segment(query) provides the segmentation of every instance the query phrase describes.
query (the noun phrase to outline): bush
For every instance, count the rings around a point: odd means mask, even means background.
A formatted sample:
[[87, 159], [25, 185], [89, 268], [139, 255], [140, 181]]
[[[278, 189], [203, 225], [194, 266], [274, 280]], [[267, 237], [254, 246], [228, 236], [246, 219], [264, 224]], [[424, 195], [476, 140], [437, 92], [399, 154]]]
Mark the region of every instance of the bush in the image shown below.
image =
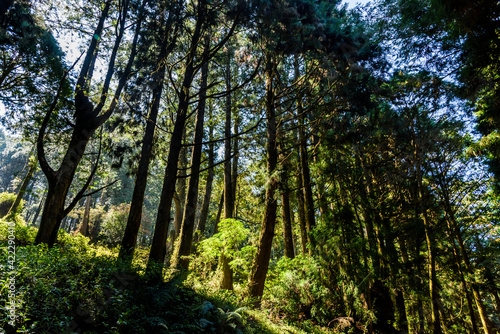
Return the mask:
[[112, 247], [119, 245], [122, 240], [126, 225], [127, 221], [128, 214], [130, 210], [130, 204], [123, 203], [117, 206], [112, 206], [107, 213], [103, 217], [99, 239], [105, 244]]
[[27, 225], [20, 215], [14, 215], [14, 219], [10, 219], [4, 218], [0, 219], [0, 241], [7, 241], [10, 224], [14, 223], [14, 227], [15, 243], [16, 246], [22, 246], [34, 243], [35, 238], [38, 230], [35, 228]]
[[219, 259], [222, 254], [233, 259], [229, 264], [241, 280], [245, 281], [248, 274], [255, 251], [255, 246], [250, 246], [240, 247], [247, 238], [251, 232], [246, 228], [242, 222], [234, 219], [225, 219], [219, 222], [219, 232], [211, 237], [198, 243], [196, 254], [192, 255], [191, 260], [191, 267], [193, 274], [203, 281], [212, 278], [217, 274], [214, 271], [218, 264]]
[[270, 309], [278, 318], [284, 317], [292, 321], [298, 321], [313, 320], [319, 323], [326, 324], [334, 317], [333, 312], [337, 309], [336, 300], [334, 293], [322, 285], [319, 278], [320, 274], [320, 269], [316, 260], [312, 257], [299, 255], [292, 260], [287, 258], [282, 258], [271, 271], [266, 282], [267, 289], [267, 293], [264, 297], [263, 306]]

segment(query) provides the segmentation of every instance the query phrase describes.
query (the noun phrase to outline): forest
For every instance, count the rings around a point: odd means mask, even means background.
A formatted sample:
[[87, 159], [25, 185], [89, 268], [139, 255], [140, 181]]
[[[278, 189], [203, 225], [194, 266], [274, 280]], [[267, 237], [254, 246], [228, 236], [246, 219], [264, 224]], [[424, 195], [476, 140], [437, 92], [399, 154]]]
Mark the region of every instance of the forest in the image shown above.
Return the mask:
[[0, 333], [376, 333], [491, 334], [500, 332], [500, 2], [491, 0], [375, 0], [352, 7], [338, 0], [2, 0], [0, 10]]

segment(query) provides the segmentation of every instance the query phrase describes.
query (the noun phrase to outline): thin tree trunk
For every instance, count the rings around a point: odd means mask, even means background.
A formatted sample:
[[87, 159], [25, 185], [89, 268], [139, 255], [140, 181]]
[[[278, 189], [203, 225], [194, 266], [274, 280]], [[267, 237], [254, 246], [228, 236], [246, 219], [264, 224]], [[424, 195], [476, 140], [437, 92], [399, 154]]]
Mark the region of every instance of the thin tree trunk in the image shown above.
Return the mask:
[[265, 73], [266, 75], [266, 107], [267, 129], [267, 171], [268, 183], [266, 189], [264, 214], [258, 246], [257, 253], [253, 263], [251, 272], [249, 278], [249, 291], [251, 296], [257, 298], [256, 304], [260, 306], [260, 300], [263, 294], [264, 286], [270, 259], [276, 221], [277, 203], [275, 196], [275, 192], [278, 188], [278, 179], [274, 175], [277, 165], [277, 160], [278, 156], [276, 144], [276, 125], [273, 82], [275, 73], [275, 64], [272, 56], [267, 54]]
[[149, 166], [151, 158], [158, 112], [160, 107], [161, 98], [163, 91], [166, 68], [166, 58], [173, 48], [175, 44], [175, 36], [173, 41], [168, 41], [173, 20], [173, 15], [170, 15], [166, 24], [161, 43], [161, 48], [157, 58], [157, 62], [159, 67], [153, 76], [155, 80], [152, 92], [152, 101], [146, 121], [146, 126], [142, 142], [141, 153], [133, 191], [129, 214], [119, 254], [119, 258], [123, 259], [128, 258], [131, 260], [135, 248], [140, 227], [144, 202], [145, 191], [146, 191]]
[[[202, 240], [208, 218], [209, 206], [212, 192], [212, 188], [214, 176], [214, 169], [210, 168], [207, 175], [205, 191], [203, 199], [202, 208], [199, 220], [198, 226], [197, 241]], [[209, 142], [210, 140], [208, 155], [208, 166], [213, 166], [215, 160], [214, 155], [214, 145], [213, 140], [214, 128], [214, 124], [211, 122], [209, 126]], [[209, 105], [209, 119], [212, 120], [212, 109]]]
[[471, 280], [470, 284], [472, 292], [476, 305], [483, 328], [485, 334], [489, 334], [493, 333], [491, 328], [490, 321], [487, 314], [484, 304], [480, 295], [478, 285], [473, 276], [474, 270], [472, 266], [464, 244], [460, 230], [457, 223], [455, 219], [454, 213], [451, 208], [449, 197], [447, 192], [443, 186], [444, 201], [445, 205], [445, 209], [447, 213], [449, 227], [455, 240], [457, 241], [459, 247], [461, 258], [463, 259], [467, 273], [471, 276]]
[[[297, 193], [298, 206], [299, 224], [301, 231], [302, 251], [305, 255], [307, 251], [307, 244], [311, 244], [310, 234], [311, 224], [315, 225], [311, 218], [314, 218], [314, 210], [308, 210], [307, 207], [313, 205], [310, 185], [307, 191], [304, 182], [304, 175], [308, 176], [307, 154], [307, 146], [305, 149], [305, 154], [303, 144], [305, 144], [304, 140], [303, 107], [302, 97], [300, 96], [296, 100], [297, 106], [298, 129], [297, 133], [298, 141], [298, 169], [299, 173], [297, 177], [298, 190]], [[300, 70], [298, 60], [296, 57], [294, 63], [295, 79], [299, 81], [300, 75]], [[307, 171], [304, 171], [304, 160], [307, 170]], [[310, 195], [306, 201], [306, 194]]]
[[91, 200], [91, 196], [87, 196], [85, 202], [85, 206], [83, 218], [81, 226], [79, 232], [84, 236], [89, 236], [89, 224], [90, 218]]
[[164, 180], [161, 193], [154, 234], [146, 270], [151, 276], [153, 281], [161, 280], [162, 271], [158, 266], [164, 263], [166, 252], [166, 241], [170, 218], [170, 214], [172, 202], [177, 176], [179, 156], [182, 146], [182, 134], [184, 130], [189, 104], [189, 93], [195, 74], [195, 68], [194, 61], [196, 53], [196, 47], [199, 42], [201, 35], [202, 22], [205, 15], [205, 4], [203, 1], [198, 4], [198, 12], [196, 24], [191, 40], [190, 48], [186, 56], [184, 77], [182, 85], [179, 92], [179, 103], [175, 122], [170, 144]]
[[222, 215], [224, 200], [224, 191], [223, 191], [220, 199], [217, 213], [215, 223], [213, 234], [219, 233], [218, 232], [218, 226]]
[[304, 194], [303, 190], [302, 177], [300, 159], [300, 151], [299, 153], [299, 160], [298, 164], [299, 170], [299, 174], [297, 175], [297, 179], [298, 191], [297, 189], [296, 194], [298, 205], [298, 216], [299, 226], [301, 234], [301, 238], [302, 254], [307, 254], [307, 231], [306, 227], [305, 208]]
[[28, 171], [25, 177], [24, 178], [18, 193], [14, 202], [10, 208], [7, 214], [8, 218], [11, 214], [15, 214], [18, 209], [19, 206], [23, 197], [36, 169], [37, 165], [37, 160], [35, 159], [30, 158]]
[[[291, 221], [290, 200], [290, 191], [288, 185], [289, 162], [285, 158], [282, 154], [282, 169], [280, 174], [281, 202], [283, 230], [283, 234], [284, 246], [285, 257], [292, 259], [295, 257], [293, 242], [292, 225]], [[281, 142], [280, 147], [282, 153], [284, 150], [283, 145]]]
[[227, 96], [226, 94], [225, 111], [225, 124], [224, 133], [225, 137], [224, 146], [224, 160], [225, 158], [224, 167], [224, 218], [233, 218], [234, 202], [234, 198], [231, 173], [232, 172], [231, 165], [231, 126], [232, 108], [231, 93], [230, 95], [231, 87], [231, 66], [230, 62], [231, 56], [231, 52], [227, 51], [226, 68], [226, 79], [225, 77]]
[[[199, 173], [201, 162], [203, 136], [203, 132], [206, 104], [206, 91], [208, 76], [208, 61], [202, 67], [200, 91], [200, 99], [198, 105], [198, 109], [195, 124], [195, 134], [194, 134], [191, 164], [191, 173], [187, 190], [186, 202], [184, 208], [183, 221], [180, 236], [179, 250], [175, 261], [175, 265], [188, 271], [189, 263], [188, 257], [191, 253], [196, 212], [197, 208], [199, 177]], [[207, 55], [210, 49], [210, 35], [206, 35], [205, 39], [204, 54]]]
[[427, 247], [428, 274], [429, 276], [429, 288], [432, 308], [431, 312], [432, 324], [432, 330], [434, 334], [441, 334], [442, 330], [439, 309], [440, 299], [438, 290], [435, 260], [436, 255], [434, 238], [431, 231], [430, 222], [429, 223], [423, 190], [422, 177], [421, 172], [422, 174], [420, 159], [420, 153], [416, 138], [414, 138], [414, 145], [415, 169], [417, 180], [418, 194], [419, 204], [423, 207], [422, 216]]
[[[301, 176], [302, 180], [302, 187], [304, 195], [304, 209], [306, 226], [308, 241], [311, 246], [310, 253], [314, 245], [311, 232], [315, 225], [315, 211], [310, 172], [308, 161], [307, 143], [307, 139], [305, 136], [305, 112], [303, 109], [302, 99], [297, 99], [297, 110], [299, 122], [298, 130], [299, 134], [300, 165]], [[298, 60], [295, 63], [295, 75], [298, 80], [300, 76]]]
[[179, 156], [179, 166], [178, 175], [176, 183], [176, 194], [179, 200], [180, 209], [181, 213], [181, 218], [175, 226], [176, 236], [179, 236], [182, 226], [182, 216], [184, 211], [184, 207], [186, 202], [187, 184], [188, 178], [186, 177], [188, 169], [188, 159], [187, 157], [188, 153], [187, 140], [188, 135], [187, 126], [183, 129], [182, 139], [183, 137], [183, 146], [181, 149]]
[[[318, 205], [321, 216], [324, 219], [326, 219], [326, 216], [329, 210], [328, 209], [327, 201], [325, 191], [326, 188], [322, 178], [321, 174], [317, 174], [315, 179], [318, 199]], [[320, 140], [319, 136], [313, 133], [311, 137], [312, 137], [312, 143], [313, 147], [317, 148], [319, 146]], [[314, 154], [314, 163], [318, 163], [320, 160], [319, 154]]]
[[43, 193], [42, 198], [40, 200], [38, 207], [31, 223], [32, 226], [36, 226], [36, 223], [43, 206], [44, 206], [45, 197], [45, 193]]
[[[225, 112], [225, 140], [224, 151], [225, 155], [224, 172], [224, 218], [226, 219], [233, 218], [234, 206], [234, 188], [232, 182], [233, 181], [231, 163], [231, 121], [232, 113], [231, 88], [231, 61], [232, 53], [229, 47], [226, 56], [226, 70], [225, 72], [226, 76], [225, 80], [227, 93], [226, 97]], [[233, 271], [229, 265], [229, 263], [232, 259], [224, 253], [221, 256], [220, 260], [222, 264], [222, 279], [220, 285], [220, 289], [233, 290]]]
[[172, 231], [174, 236], [174, 240], [171, 241], [174, 242], [180, 234], [181, 229], [182, 225], [183, 214], [181, 198], [178, 194], [176, 190], [174, 193], [173, 199], [174, 205], [174, 212], [173, 229]]
[[[80, 227], [78, 231], [80, 233], [84, 236], [89, 237], [90, 235], [89, 225], [90, 221], [90, 217], [91, 201], [92, 201], [91, 196], [87, 196], [85, 200], [85, 206], [84, 213], [81, 226]], [[91, 163], [90, 171], [91, 170], [95, 169], [94, 163]], [[98, 161], [96, 161], [97, 165]], [[93, 177], [91, 180], [92, 181]]]
[[[238, 186], [237, 188], [238, 175], [238, 171], [239, 149], [239, 138], [234, 136], [233, 141], [233, 159], [232, 166], [231, 181], [233, 197], [233, 217], [237, 217], [237, 194]], [[236, 111], [234, 119], [233, 133], [236, 134], [239, 132], [239, 122], [240, 118]]]

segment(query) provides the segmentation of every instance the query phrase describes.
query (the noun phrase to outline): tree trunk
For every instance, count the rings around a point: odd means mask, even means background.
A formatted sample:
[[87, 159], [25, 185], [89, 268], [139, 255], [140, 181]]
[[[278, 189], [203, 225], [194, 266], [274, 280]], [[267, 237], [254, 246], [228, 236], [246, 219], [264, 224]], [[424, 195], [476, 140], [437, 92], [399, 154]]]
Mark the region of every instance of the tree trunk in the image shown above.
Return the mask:
[[233, 218], [234, 201], [232, 181], [231, 172], [232, 172], [231, 165], [231, 124], [232, 108], [231, 93], [230, 95], [231, 87], [231, 66], [230, 61], [231, 57], [231, 53], [229, 50], [227, 54], [225, 77], [227, 96], [226, 94], [225, 113], [225, 124], [224, 133], [225, 137], [224, 144], [224, 160], [225, 158], [224, 167], [224, 218]]
[[133, 191], [129, 214], [119, 254], [119, 258], [123, 259], [132, 257], [136, 245], [138, 233], [140, 228], [149, 168], [151, 157], [157, 118], [164, 86], [164, 79], [166, 71], [166, 58], [173, 48], [175, 44], [175, 40], [168, 44], [169, 33], [173, 20], [171, 15], [165, 25], [165, 29], [161, 43], [161, 48], [157, 58], [157, 62], [159, 67], [153, 76], [155, 80], [152, 92], [152, 101], [146, 121], [146, 126], [142, 142], [141, 153]]
[[298, 166], [299, 174], [297, 175], [297, 179], [298, 191], [297, 189], [296, 194], [298, 205], [298, 216], [299, 226], [301, 234], [301, 238], [302, 254], [307, 254], [307, 231], [306, 227], [305, 208], [304, 193], [303, 189], [302, 176], [300, 160], [300, 151], [299, 153], [299, 159]]
[[251, 296], [257, 298], [257, 305], [260, 305], [260, 300], [263, 294], [264, 286], [270, 259], [276, 221], [277, 203], [275, 196], [275, 192], [278, 188], [278, 180], [274, 175], [277, 165], [277, 160], [278, 156], [276, 144], [276, 126], [273, 83], [275, 72], [275, 64], [271, 55], [266, 54], [266, 66], [265, 70], [266, 78], [266, 107], [267, 129], [267, 171], [268, 183], [266, 189], [264, 214], [258, 246], [257, 253], [253, 263], [251, 272], [249, 278], [249, 292]]
[[[191, 164], [191, 173], [187, 190], [186, 202], [184, 208], [183, 221], [180, 236], [179, 250], [175, 261], [175, 265], [188, 271], [189, 263], [188, 257], [191, 253], [198, 197], [199, 173], [201, 162], [203, 136], [203, 132], [206, 104], [206, 91], [208, 76], [208, 63], [206, 62], [202, 67], [200, 91], [200, 97], [195, 125], [195, 134], [194, 134]], [[207, 55], [210, 49], [210, 35], [205, 36], [204, 54]]]
[[219, 233], [218, 232], [218, 226], [222, 215], [224, 200], [224, 191], [223, 191], [220, 199], [217, 213], [215, 223], [213, 234]]
[[422, 207], [422, 216], [427, 247], [427, 254], [430, 296], [432, 308], [431, 312], [432, 330], [434, 334], [441, 334], [442, 330], [439, 310], [440, 300], [438, 289], [436, 268], [435, 261], [436, 252], [435, 249], [435, 243], [428, 218], [423, 189], [422, 176], [422, 167], [420, 161], [420, 153], [416, 138], [414, 138], [413, 143], [415, 151], [414, 153], [415, 163], [415, 170], [417, 179], [418, 195], [419, 202]]
[[[232, 53], [229, 48], [226, 55], [226, 69], [225, 73], [226, 89], [227, 93], [226, 97], [225, 112], [225, 135], [224, 152], [225, 156], [224, 171], [224, 219], [233, 218], [234, 206], [234, 192], [231, 164], [231, 119], [232, 113], [231, 88], [231, 61]], [[233, 271], [229, 265], [229, 263], [232, 259], [223, 253], [220, 260], [222, 264], [222, 279], [220, 285], [220, 289], [233, 290]]]
[[91, 199], [92, 201], [91, 196], [87, 196], [85, 201], [85, 205], [84, 214], [80, 230], [78, 231], [84, 236], [89, 236], [89, 223], [90, 219]]
[[[327, 215], [329, 211], [328, 208], [325, 190], [326, 188], [324, 182], [323, 182], [321, 173], [317, 173], [315, 176], [316, 187], [317, 191], [317, 200], [320, 214], [323, 219], [327, 219]], [[320, 141], [319, 136], [314, 133], [312, 135], [312, 144], [315, 148], [319, 147]], [[320, 158], [319, 154], [314, 154], [314, 162], [316, 163], [320, 162]]]
[[43, 206], [44, 206], [45, 197], [45, 193], [43, 193], [42, 198], [40, 200], [39, 204], [32, 221], [31, 224], [32, 226], [36, 226], [36, 223]]
[[[315, 212], [310, 173], [308, 161], [307, 144], [307, 139], [305, 135], [305, 112], [303, 109], [302, 99], [297, 99], [297, 110], [299, 122], [298, 130], [299, 134], [300, 165], [304, 203], [304, 210], [306, 226], [308, 241], [311, 246], [310, 253], [314, 245], [311, 232], [315, 224]], [[295, 63], [295, 75], [298, 80], [300, 74], [297, 60]]]
[[167, 234], [170, 220], [170, 214], [177, 176], [179, 156], [182, 146], [182, 135], [184, 130], [189, 104], [189, 94], [191, 86], [195, 73], [194, 59], [196, 54], [196, 48], [201, 36], [202, 20], [204, 19], [205, 5], [203, 1], [198, 4], [198, 12], [196, 24], [191, 40], [191, 44], [185, 62], [185, 69], [183, 82], [179, 92], [179, 100], [178, 109], [170, 144], [164, 180], [161, 193], [155, 228], [146, 271], [151, 275], [153, 281], [161, 280], [162, 271], [157, 265], [162, 265], [165, 259]]
[[[237, 217], [237, 194], [238, 186], [237, 188], [238, 174], [238, 170], [239, 148], [239, 137], [233, 137], [233, 157], [232, 166], [231, 181], [233, 197], [233, 217]], [[234, 120], [234, 129], [233, 133], [236, 134], [239, 132], [239, 116], [236, 109]]]
[[66, 197], [74, 176], [90, 139], [94, 133], [111, 115], [118, 103], [119, 98], [127, 80], [135, 57], [141, 19], [137, 23], [130, 54], [125, 70], [121, 76], [112, 99], [106, 111], [100, 116], [107, 99], [110, 84], [115, 67], [115, 63], [121, 40], [125, 32], [125, 23], [127, 19], [129, 1], [125, 1], [121, 9], [118, 32], [108, 64], [108, 68], [101, 92], [99, 103], [95, 107], [90, 101], [83, 89], [87, 81], [91, 79], [93, 74], [90, 70], [91, 62], [98, 40], [95, 36], [101, 36], [111, 3], [111, 1], [106, 1], [94, 33], [76, 84], [75, 105], [75, 120], [70, 142], [58, 170], [53, 170], [47, 162], [44, 149], [43, 141], [50, 117], [56, 106], [62, 88], [61, 84], [53, 102], [45, 116], [40, 129], [37, 141], [37, 153], [41, 168], [48, 180], [48, 192], [41, 218], [41, 223], [34, 244], [45, 243], [52, 247], [57, 237], [57, 233], [63, 219], [71, 210], [84, 193], [89, 184], [95, 170], [91, 172], [91, 175], [82, 189], [77, 194], [74, 200], [65, 208]]
[[178, 165], [179, 167], [176, 184], [176, 193], [173, 195], [178, 197], [179, 202], [180, 214], [180, 218], [178, 221], [174, 221], [174, 225], [177, 238], [180, 234], [182, 226], [182, 220], [184, 208], [186, 202], [187, 184], [188, 178], [186, 177], [188, 168], [188, 157], [187, 159], [188, 151], [188, 147], [186, 147], [188, 134], [187, 125], [183, 131], [182, 138], [183, 146], [180, 152]]
[[[204, 194], [201, 213], [199, 219], [198, 227], [197, 240], [198, 241], [202, 240], [208, 218], [209, 207], [212, 191], [212, 187], [214, 176], [214, 168], [209, 168], [206, 181], [205, 193]], [[208, 166], [213, 166], [215, 161], [214, 154], [214, 145], [213, 140], [214, 128], [214, 124], [211, 122], [209, 126], [209, 142], [210, 140], [208, 155]], [[209, 119], [212, 119], [212, 109], [213, 108], [209, 107]]]
[[37, 160], [35, 159], [30, 158], [28, 171], [25, 177], [24, 178], [18, 193], [14, 202], [10, 208], [6, 216], [9, 217], [12, 213], [12, 215], [15, 214], [19, 206], [28, 186], [28, 185], [32, 178], [37, 166]]
[[65, 216], [65, 202], [68, 191], [76, 171], [78, 165], [83, 156], [87, 144], [91, 136], [95, 130], [88, 129], [75, 128], [68, 148], [58, 171], [51, 175], [49, 179], [49, 185], [45, 202], [44, 208], [42, 212], [40, 227], [35, 240], [35, 244], [45, 243], [52, 247], [56, 240], [58, 231], [62, 220]]
[[180, 234], [182, 224], [183, 214], [181, 198], [177, 192], [178, 191], [175, 191], [173, 196], [174, 208], [174, 213], [173, 228], [172, 230], [174, 238], [173, 237], [172, 243], [174, 243], [177, 238]]
[[444, 201], [449, 227], [454, 238], [458, 244], [462, 260], [463, 259], [465, 266], [467, 272], [471, 278], [470, 286], [471, 286], [473, 296], [485, 334], [489, 334], [493, 333], [490, 322], [484, 304], [480, 295], [478, 285], [474, 277], [474, 269], [472, 266], [464, 244], [462, 236], [453, 212], [447, 191], [443, 186]]
[[[293, 240], [292, 227], [290, 205], [290, 192], [288, 184], [289, 163], [282, 154], [282, 169], [280, 175], [281, 206], [282, 212], [283, 233], [284, 247], [285, 257], [292, 259], [295, 257], [294, 251]], [[284, 149], [282, 144], [279, 145], [282, 152]]]

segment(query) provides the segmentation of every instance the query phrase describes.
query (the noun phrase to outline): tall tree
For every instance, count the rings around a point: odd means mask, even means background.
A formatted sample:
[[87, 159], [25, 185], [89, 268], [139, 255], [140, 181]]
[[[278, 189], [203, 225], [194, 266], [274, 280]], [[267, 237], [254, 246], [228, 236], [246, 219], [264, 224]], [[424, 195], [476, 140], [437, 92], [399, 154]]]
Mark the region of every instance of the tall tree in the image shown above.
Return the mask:
[[267, 161], [266, 170], [268, 179], [266, 185], [265, 206], [257, 252], [253, 263], [252, 270], [249, 277], [249, 291], [251, 296], [259, 298], [263, 296], [264, 285], [268, 270], [277, 213], [277, 200], [275, 197], [275, 192], [278, 188], [278, 178], [274, 175], [277, 165], [278, 155], [276, 143], [276, 123], [274, 83], [276, 72], [276, 58], [270, 51], [265, 54], [265, 85], [266, 137], [267, 135], [266, 154]]
[[[265, 79], [265, 88], [264, 107], [266, 115], [266, 157], [267, 163], [266, 170], [267, 180], [264, 212], [257, 252], [253, 262], [249, 280], [248, 290], [251, 296], [257, 298], [257, 303], [260, 303], [268, 270], [277, 213], [277, 201], [275, 195], [279, 182], [276, 172], [278, 156], [277, 144], [276, 97], [276, 91], [277, 67], [282, 56], [285, 55], [321, 51], [331, 52], [338, 48], [337, 38], [341, 35], [341, 31], [335, 31], [335, 26], [330, 16], [334, 10], [336, 2], [328, 2], [312, 3], [308, 1], [297, 0], [289, 2], [276, 1], [259, 3], [259, 12], [262, 16], [258, 20], [260, 40], [264, 55], [265, 61], [264, 75]], [[307, 208], [314, 214], [313, 207]]]
[[[214, 147], [215, 143], [213, 142], [214, 138], [214, 126], [213, 122], [210, 122], [209, 127], [209, 138], [208, 159], [207, 163], [209, 167], [207, 174], [206, 181], [205, 190], [202, 203], [202, 207], [200, 215], [197, 229], [198, 233], [197, 239], [200, 240], [202, 239], [206, 228], [206, 224], [208, 220], [209, 207], [212, 194], [212, 187], [214, 176], [214, 168], [210, 168], [210, 166], [213, 166], [215, 161], [214, 152]], [[212, 120], [212, 109], [209, 105], [209, 120]]]
[[137, 240], [137, 236], [140, 228], [149, 168], [152, 153], [153, 143], [157, 119], [163, 90], [167, 63], [167, 56], [173, 49], [176, 43], [177, 33], [173, 25], [178, 26], [175, 22], [178, 18], [178, 8], [175, 8], [176, 4], [170, 8], [166, 8], [161, 15], [168, 15], [164, 23], [162, 19], [158, 24], [161, 32], [158, 43], [160, 45], [156, 61], [157, 67], [151, 75], [153, 81], [152, 100], [146, 120], [146, 126], [142, 142], [141, 153], [140, 159], [135, 181], [131, 204], [126, 227], [121, 246], [119, 256], [121, 258], [130, 257], [133, 253]]
[[[232, 177], [231, 158], [231, 134], [232, 112], [232, 106], [233, 108], [231, 89], [232, 91], [231, 63], [233, 56], [232, 46], [227, 48], [226, 56], [225, 75], [225, 82], [227, 94], [224, 108], [225, 112], [224, 134], [225, 138], [224, 143], [224, 188], [223, 192], [224, 196], [224, 219], [228, 219], [233, 218], [235, 207], [235, 191], [236, 184], [232, 183], [236, 180]], [[232, 259], [226, 254], [222, 254], [220, 260], [222, 268], [222, 272], [221, 289], [233, 290], [233, 272], [229, 264]]]
[[156, 222], [155, 230], [148, 262], [147, 271], [152, 274], [155, 280], [160, 279], [161, 275], [161, 271], [155, 270], [157, 263], [163, 263], [166, 252], [166, 240], [170, 216], [171, 205], [177, 177], [179, 155], [182, 147], [182, 135], [188, 114], [188, 110], [190, 99], [190, 91], [192, 83], [197, 72], [203, 64], [211, 58], [226, 42], [230, 35], [232, 35], [236, 26], [238, 19], [235, 19], [231, 28], [227, 34], [221, 39], [219, 43], [212, 48], [206, 57], [202, 59], [196, 65], [197, 48], [205, 29], [210, 22], [210, 19], [214, 17], [214, 11], [219, 10], [213, 6], [215, 5], [203, 0], [196, 3], [195, 14], [196, 22], [191, 36], [187, 53], [184, 59], [185, 67], [183, 75], [182, 84], [178, 92], [178, 106], [168, 154], [167, 162]]
[[[175, 265], [187, 270], [189, 266], [189, 262], [188, 257], [191, 253], [196, 214], [198, 205], [198, 197], [199, 175], [201, 163], [202, 152], [203, 130], [205, 117], [206, 103], [206, 95], [208, 76], [208, 62], [205, 62], [201, 69], [201, 78], [200, 91], [195, 124], [195, 132], [193, 140], [193, 144], [189, 182], [187, 192], [180, 235], [179, 249], [177, 253], [177, 257], [174, 261]], [[206, 58], [210, 50], [210, 33], [204, 37], [204, 49], [202, 58]]]
[[116, 28], [118, 33], [115, 40], [99, 100], [95, 107], [90, 100], [88, 94], [85, 90], [88, 81], [92, 78], [93, 74], [90, 70], [92, 60], [97, 44], [103, 33], [104, 25], [108, 17], [111, 4], [111, 0], [105, 3], [85, 57], [75, 88], [75, 109], [73, 129], [70, 141], [58, 169], [54, 170], [49, 164], [45, 155], [44, 138], [48, 124], [60, 94], [61, 88], [57, 93], [52, 104], [46, 114], [40, 129], [37, 141], [37, 153], [41, 168], [48, 180], [48, 190], [41, 218], [40, 227], [35, 240], [35, 244], [46, 243], [51, 247], [56, 240], [58, 230], [62, 220], [73, 208], [84, 194], [95, 172], [95, 168], [91, 173], [86, 183], [69, 204], [65, 206], [66, 198], [74, 176], [84, 154], [86, 146], [96, 130], [110, 117], [117, 105], [122, 91], [127, 81], [136, 52], [136, 47], [140, 29], [141, 15], [136, 25], [136, 29], [127, 65], [121, 76], [110, 104], [105, 112], [101, 114], [105, 106], [113, 74], [115, 70], [115, 64], [122, 38], [125, 34], [129, 8], [129, 1], [125, 0], [121, 6]]

